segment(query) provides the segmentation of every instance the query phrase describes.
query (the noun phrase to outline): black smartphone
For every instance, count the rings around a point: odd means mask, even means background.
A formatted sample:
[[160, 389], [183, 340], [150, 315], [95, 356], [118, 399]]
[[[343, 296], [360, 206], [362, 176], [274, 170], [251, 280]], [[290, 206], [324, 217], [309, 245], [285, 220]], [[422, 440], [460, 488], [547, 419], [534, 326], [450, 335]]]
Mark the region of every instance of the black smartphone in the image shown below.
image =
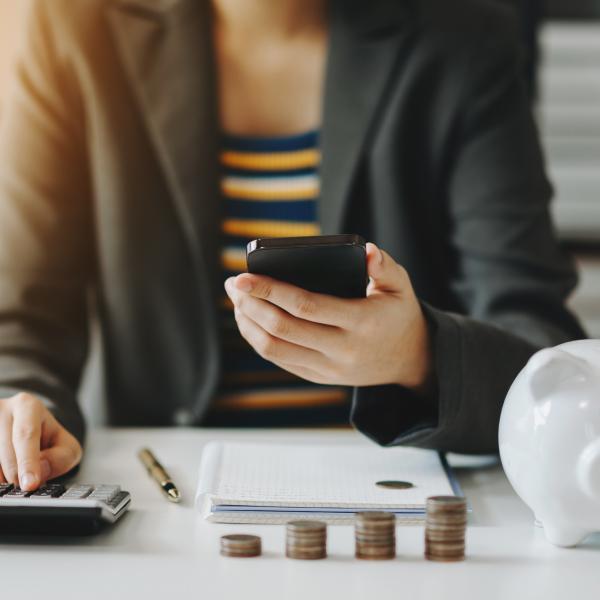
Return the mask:
[[365, 297], [368, 280], [366, 260], [366, 244], [364, 239], [357, 235], [343, 235], [312, 236], [281, 238], [262, 238], [251, 241], [247, 246], [246, 258], [248, 272], [268, 276], [294, 285], [310, 291], [346, 298], [356, 298]]

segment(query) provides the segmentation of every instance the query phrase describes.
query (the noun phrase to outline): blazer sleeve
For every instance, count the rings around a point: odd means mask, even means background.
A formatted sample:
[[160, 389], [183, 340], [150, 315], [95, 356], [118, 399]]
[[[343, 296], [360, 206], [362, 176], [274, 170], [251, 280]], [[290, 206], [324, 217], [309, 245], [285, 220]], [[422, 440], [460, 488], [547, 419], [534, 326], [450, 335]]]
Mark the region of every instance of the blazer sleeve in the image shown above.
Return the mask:
[[86, 293], [92, 261], [92, 237], [89, 210], [89, 194], [82, 120], [67, 55], [50, 25], [49, 2], [31, 2], [21, 53], [15, 66], [15, 76], [10, 93], [3, 103], [0, 118], [0, 399], [21, 391], [32, 392], [45, 401], [61, 423], [82, 441], [84, 431], [83, 419], [75, 397], [87, 350], [87, 326]]
[[490, 24], [474, 50], [471, 65], [465, 71], [464, 95], [460, 104], [460, 133], [451, 152], [456, 156], [450, 175], [446, 204], [449, 266], [448, 291], [457, 312], [451, 313], [423, 304], [432, 339], [437, 389], [433, 397], [423, 399], [396, 385], [355, 388], [352, 413], [353, 424], [371, 438], [383, 445], [407, 444], [448, 451], [476, 453], [497, 451], [498, 422], [502, 405], [511, 383], [533, 353], [542, 348], [585, 336], [579, 324], [565, 306], [565, 300], [576, 284], [576, 274], [570, 261], [559, 248], [549, 214], [551, 187], [546, 178], [541, 151], [522, 78], [519, 48], [513, 23], [507, 19]]

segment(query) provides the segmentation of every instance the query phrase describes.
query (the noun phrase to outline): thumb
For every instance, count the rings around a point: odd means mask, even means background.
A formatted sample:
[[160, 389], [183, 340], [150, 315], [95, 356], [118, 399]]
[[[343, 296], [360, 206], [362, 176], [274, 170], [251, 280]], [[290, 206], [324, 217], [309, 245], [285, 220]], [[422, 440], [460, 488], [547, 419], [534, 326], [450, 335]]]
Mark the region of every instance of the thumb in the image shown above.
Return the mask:
[[401, 293], [405, 291], [407, 285], [408, 277], [405, 269], [395, 262], [391, 256], [380, 249], [374, 243], [367, 243], [367, 269], [370, 280], [368, 291], [368, 295], [375, 292]]

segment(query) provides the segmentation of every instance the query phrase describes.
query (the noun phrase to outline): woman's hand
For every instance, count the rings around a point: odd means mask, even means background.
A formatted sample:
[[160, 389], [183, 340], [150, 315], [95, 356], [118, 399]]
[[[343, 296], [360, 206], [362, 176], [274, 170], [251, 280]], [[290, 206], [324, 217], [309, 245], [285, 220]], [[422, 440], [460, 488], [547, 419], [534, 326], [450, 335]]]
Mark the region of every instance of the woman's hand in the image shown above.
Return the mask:
[[65, 429], [58, 422], [39, 399], [27, 393], [22, 393], [9, 398], [0, 400], [0, 482], [8, 482], [19, 486], [24, 490], [31, 491], [36, 489], [46, 481], [66, 473], [80, 462], [82, 455], [82, 448], [78, 441]]
[[317, 383], [356, 386], [396, 384], [418, 391], [427, 391], [431, 378], [431, 363], [428, 327], [406, 271], [387, 254], [372, 244], [367, 244], [367, 262], [370, 281], [365, 299], [344, 299], [310, 292], [270, 278], [246, 273], [225, 281], [225, 288], [234, 305], [237, 324], [242, 335], [262, 357], [303, 378]]

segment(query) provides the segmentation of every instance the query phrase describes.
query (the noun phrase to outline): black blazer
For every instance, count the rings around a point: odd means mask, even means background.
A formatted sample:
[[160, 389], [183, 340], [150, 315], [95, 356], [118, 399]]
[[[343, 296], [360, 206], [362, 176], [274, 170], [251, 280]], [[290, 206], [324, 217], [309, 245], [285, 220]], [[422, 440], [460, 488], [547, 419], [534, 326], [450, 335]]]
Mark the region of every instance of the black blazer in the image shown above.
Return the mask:
[[[0, 129], [0, 397], [22, 389], [42, 395], [63, 423], [81, 438], [84, 424], [75, 397], [88, 346], [89, 292], [93, 292], [102, 330], [107, 397], [112, 423], [124, 425], [200, 424], [217, 383], [220, 364], [214, 306], [221, 291], [218, 263], [220, 208], [218, 188], [218, 126], [207, 2], [190, 0], [37, 0], [28, 21], [28, 41]], [[576, 282], [572, 267], [559, 250], [548, 215], [550, 192], [523, 83], [515, 23], [505, 9], [483, 0], [336, 0], [331, 2], [331, 32], [323, 110], [320, 220], [323, 232], [358, 232], [379, 244], [407, 269], [431, 323], [437, 379], [437, 396], [423, 401], [396, 385], [356, 389], [352, 418], [357, 427], [383, 444], [404, 443], [462, 451], [495, 450], [499, 411], [511, 381], [536, 349], [584, 335], [563, 303]]]

